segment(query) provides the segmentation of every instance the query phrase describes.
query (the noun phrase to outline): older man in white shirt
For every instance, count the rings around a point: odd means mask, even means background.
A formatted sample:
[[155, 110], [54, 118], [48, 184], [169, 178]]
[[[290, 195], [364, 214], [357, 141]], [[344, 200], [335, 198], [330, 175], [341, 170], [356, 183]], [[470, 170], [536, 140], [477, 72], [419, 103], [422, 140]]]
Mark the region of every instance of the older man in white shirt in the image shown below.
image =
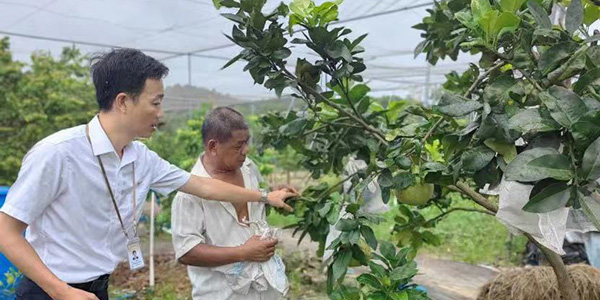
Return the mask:
[[[250, 190], [217, 180], [194, 176], [168, 163], [134, 138], [149, 137], [155, 129], [162, 112], [161, 105], [164, 95], [162, 78], [168, 73], [168, 67], [137, 50], [131, 49], [117, 49], [99, 57], [91, 68], [100, 112], [89, 123], [60, 131], [38, 142], [25, 156], [16, 182], [10, 189], [5, 203], [0, 212], [0, 250], [25, 276], [16, 290], [17, 300], [60, 300], [97, 299], [108, 300], [108, 278], [118, 263], [129, 258], [132, 269], [143, 266], [136, 227], [146, 195], [150, 188], [164, 194], [179, 190], [209, 199], [233, 202], [237, 205], [245, 205], [250, 201], [267, 201], [275, 206], [287, 207], [282, 200], [294, 194], [280, 191], [268, 194], [264, 191]], [[21, 235], [27, 229], [26, 239]]]
[[[193, 299], [238, 299], [242, 300], [267, 299], [280, 299], [283, 295], [270, 281], [266, 288], [256, 288], [254, 284], [242, 289], [238, 286], [222, 270], [230, 266], [234, 268], [245, 268], [242, 272], [251, 272], [255, 270], [254, 274], [239, 275], [260, 280], [260, 270], [253, 269], [251, 264], [259, 265], [273, 257], [277, 240], [273, 239], [261, 239], [255, 235], [248, 222], [265, 221], [265, 204], [259, 203], [237, 204], [212, 202], [181, 192], [176, 195], [172, 205], [172, 228], [173, 242], [177, 259], [188, 267], [188, 272], [193, 288]], [[223, 107], [213, 110], [206, 118], [202, 127], [205, 152], [199, 158], [191, 173], [203, 177], [214, 178], [249, 189], [255, 189], [259, 187], [261, 176], [255, 164], [246, 157], [250, 135], [242, 114], [230, 108]]]

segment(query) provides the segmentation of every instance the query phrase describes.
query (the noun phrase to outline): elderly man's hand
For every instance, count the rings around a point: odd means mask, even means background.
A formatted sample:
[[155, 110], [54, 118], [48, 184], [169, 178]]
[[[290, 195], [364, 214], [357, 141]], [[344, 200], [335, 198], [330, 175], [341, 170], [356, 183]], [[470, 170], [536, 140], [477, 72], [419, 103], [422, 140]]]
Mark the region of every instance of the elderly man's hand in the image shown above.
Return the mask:
[[246, 261], [259, 262], [263, 262], [268, 260], [274, 255], [275, 247], [279, 241], [276, 239], [269, 239], [261, 240], [259, 236], [255, 235], [250, 238], [246, 243], [240, 246], [242, 250], [243, 260]]
[[267, 198], [269, 204], [274, 207], [279, 207], [291, 212], [293, 208], [285, 203], [285, 200], [292, 197], [296, 197], [300, 195], [296, 192], [291, 191], [286, 189], [281, 189], [283, 190], [279, 190], [268, 193]]
[[292, 192], [298, 194], [299, 194], [298, 190], [296, 188], [289, 184], [277, 184], [270, 187], [271, 192], [272, 191], [283, 190], [287, 190], [288, 192]]

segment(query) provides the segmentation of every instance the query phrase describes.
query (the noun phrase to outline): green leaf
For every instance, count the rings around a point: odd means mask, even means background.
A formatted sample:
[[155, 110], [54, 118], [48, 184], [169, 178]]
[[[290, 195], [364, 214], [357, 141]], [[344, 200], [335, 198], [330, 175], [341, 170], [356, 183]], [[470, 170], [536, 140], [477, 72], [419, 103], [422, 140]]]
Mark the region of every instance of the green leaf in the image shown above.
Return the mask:
[[289, 5], [289, 9], [295, 14], [305, 18], [308, 17], [308, 16], [314, 7], [314, 3], [312, 1], [308, 0], [293, 0]]
[[575, 141], [576, 148], [582, 149], [586, 149], [591, 143], [593, 141], [600, 136], [600, 111], [596, 111], [588, 113], [579, 119], [579, 121], [572, 126], [571, 132]]
[[[399, 292], [393, 292], [395, 293], [391, 294], [392, 300], [409, 300], [409, 296], [407, 290], [403, 290]], [[424, 300], [423, 298], [422, 300]]]
[[467, 114], [479, 109], [483, 107], [483, 104], [477, 101], [468, 100], [466, 101], [461, 97], [457, 95], [447, 93], [442, 96], [440, 102], [436, 108], [440, 113], [450, 116], [455, 117], [459, 117]]
[[546, 75], [559, 66], [562, 61], [568, 59], [580, 46], [576, 43], [568, 41], [556, 44], [552, 46], [542, 53], [539, 59], [538, 63], [538, 67], [542, 72], [543, 75]]
[[349, 264], [352, 258], [352, 253], [351, 249], [347, 248], [345, 248], [340, 250], [338, 254], [335, 256], [335, 260], [332, 266], [333, 274], [333, 279], [334, 281], [339, 279], [343, 277], [346, 273]]
[[600, 85], [600, 66], [589, 71], [580, 77], [574, 85], [573, 87], [573, 91], [578, 94], [581, 94], [588, 86], [595, 85]]
[[363, 99], [367, 94], [370, 90], [370, 89], [367, 85], [363, 84], [359, 84], [352, 87], [349, 92], [348, 95], [352, 103], [356, 103]]
[[383, 287], [381, 283], [378, 278], [371, 274], [365, 273], [366, 274], [362, 274], [356, 278], [356, 281], [361, 284], [365, 285], [370, 286], [377, 289], [382, 289]]
[[221, 69], [224, 69], [228, 67], [240, 59], [240, 58], [244, 55], [240, 54], [236, 56], [227, 62]]
[[503, 11], [508, 12], [514, 13], [524, 4], [525, 0], [500, 0], [500, 6]]
[[572, 0], [568, 7], [565, 22], [566, 31], [573, 35], [578, 28], [583, 24], [583, 6], [581, 0]]
[[546, 117], [547, 111], [546, 114], [542, 114], [539, 108], [532, 108], [530, 109], [526, 109], [521, 111], [514, 116], [509, 119], [509, 128], [517, 130], [524, 133], [533, 132], [545, 132], [559, 130], [561, 126], [549, 116]]
[[507, 166], [505, 172], [505, 176], [507, 180], [521, 181], [526, 182], [532, 182], [551, 177], [546, 169], [533, 166], [529, 166], [525, 167], [527, 164], [536, 159], [545, 155], [554, 154], [559, 154], [557, 150], [552, 148], [535, 148], [521, 153]]
[[342, 231], [350, 231], [355, 230], [357, 229], [359, 224], [356, 220], [352, 219], [340, 219], [337, 223], [335, 227], [337, 230]]
[[540, 28], [541, 27], [547, 29], [551, 29], [552, 25], [549, 17], [547, 12], [546, 11], [538, 2], [534, 0], [530, 0], [527, 4], [530, 12], [536, 21], [536, 22]]
[[[221, 6], [229, 8], [235, 8], [240, 7], [240, 4], [237, 2], [233, 0], [223, 0], [219, 1], [217, 0], [213, 0], [213, 4], [214, 3], [218, 1], [219, 3], [219, 7], [216, 8], [220, 8]], [[216, 4], [215, 7], [217, 6]]]
[[386, 269], [382, 266], [372, 261], [371, 260], [368, 264], [369, 267], [371, 271], [374, 275], [380, 278], [386, 275], [387, 273]]
[[483, 168], [494, 158], [495, 154], [496, 153], [489, 148], [484, 146], [479, 146], [472, 149], [467, 150], [462, 156], [463, 166], [463, 170], [467, 172], [473, 173]]
[[380, 244], [380, 252], [386, 259], [391, 260], [395, 259], [396, 251], [394, 245], [388, 242], [383, 242], [381, 243]]
[[492, 106], [499, 105], [506, 105], [507, 101], [510, 100], [510, 92], [517, 82], [513, 77], [509, 75], [505, 75], [497, 78], [490, 79], [490, 84], [485, 87], [483, 97], [484, 101], [488, 103]]
[[532, 160], [523, 167], [528, 168], [534, 168], [540, 172], [548, 177], [553, 178], [557, 180], [570, 180], [574, 175], [571, 162], [567, 156], [560, 154], [548, 154]]
[[506, 143], [498, 141], [492, 138], [490, 139], [485, 139], [484, 144], [501, 155], [506, 163], [510, 163], [517, 155], [516, 146], [512, 143]]
[[414, 184], [415, 182], [415, 177], [412, 173], [408, 172], [401, 172], [394, 176], [392, 180], [393, 180], [393, 183], [392, 188], [395, 189], [404, 189]]
[[571, 190], [569, 186], [564, 183], [554, 183], [543, 189], [537, 194], [529, 200], [527, 204], [523, 208], [523, 210], [528, 212], [535, 213], [545, 213], [550, 212], [565, 206], [569, 200], [571, 196]]
[[377, 247], [377, 243], [378, 243], [373, 231], [369, 226], [363, 225], [362, 225], [360, 229], [360, 231], [363, 237], [367, 243], [371, 248], [375, 250]]
[[390, 187], [394, 184], [393, 177], [393, 176], [389, 170], [390, 169], [384, 169], [378, 178], [378, 184], [382, 187]]
[[352, 50], [358, 46], [367, 36], [369, 34], [364, 34], [360, 36], [352, 42], [351, 49], [349, 50]]
[[222, 13], [221, 15], [226, 18], [230, 20], [239, 24], [244, 24], [245, 21], [244, 20], [242, 17], [236, 14], [226, 13]]
[[410, 279], [416, 275], [417, 273], [417, 266], [415, 262], [411, 261], [405, 265], [393, 269], [390, 275], [390, 279], [395, 280], [403, 280]]
[[422, 233], [422, 238], [425, 243], [435, 246], [439, 246], [441, 245], [441, 241], [439, 237], [431, 232], [429, 231], [425, 231], [423, 232]]
[[[600, 19], [600, 6], [598, 6], [592, 3], [589, 2], [585, 4], [584, 9], [584, 23], [588, 26]], [[600, 39], [600, 35], [595, 35], [597, 36], [592, 36]], [[588, 42], [587, 39], [586, 42]]]
[[598, 212], [600, 211], [598, 207], [598, 203], [593, 197], [589, 196], [584, 196], [578, 189], [577, 194], [578, 200], [588, 220], [593, 223], [596, 229], [600, 231], [600, 224]]
[[294, 136], [298, 134], [304, 130], [308, 124], [308, 123], [307, 119], [296, 119], [280, 127], [279, 127], [278, 131], [281, 133], [286, 134], [284, 135]]
[[482, 18], [487, 12], [492, 11], [491, 3], [487, 0], [472, 0], [471, 3], [471, 9], [473, 17], [477, 20]]
[[518, 16], [511, 12], [502, 12], [498, 17], [494, 23], [493, 32], [494, 38], [499, 38], [505, 33], [515, 31], [519, 26], [521, 20]]
[[283, 48], [273, 52], [272, 57], [273, 59], [280, 60], [284, 59], [290, 56], [291, 55], [291, 51], [287, 48]]
[[600, 138], [597, 138], [585, 151], [580, 169], [581, 169], [580, 174], [582, 177], [588, 180], [593, 181], [597, 180], [600, 176]]
[[329, 202], [324, 205], [323, 206], [322, 208], [317, 211], [320, 217], [323, 218], [328, 214], [331, 209], [332, 205], [331, 202]]
[[329, 54], [332, 58], [337, 59], [341, 58], [348, 62], [352, 62], [352, 56], [349, 50], [345, 44], [341, 41], [337, 40], [338, 41], [334, 42], [331, 46], [326, 49], [327, 54]]
[[548, 108], [553, 119], [563, 126], [570, 129], [574, 123], [578, 121], [581, 116], [587, 112], [587, 108], [585, 104], [578, 95], [565, 88], [557, 86], [550, 87], [547, 92], [542, 92], [539, 96], [543, 103]]

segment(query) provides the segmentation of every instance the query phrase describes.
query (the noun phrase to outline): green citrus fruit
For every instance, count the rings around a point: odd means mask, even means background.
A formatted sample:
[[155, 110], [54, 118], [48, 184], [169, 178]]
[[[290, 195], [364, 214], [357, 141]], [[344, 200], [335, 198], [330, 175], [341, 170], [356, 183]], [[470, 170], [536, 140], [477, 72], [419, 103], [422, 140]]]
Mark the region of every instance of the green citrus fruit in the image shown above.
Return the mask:
[[426, 204], [433, 196], [434, 192], [434, 184], [416, 184], [414, 185], [402, 190], [395, 190], [395, 194], [399, 202], [410, 205], [416, 205], [414, 206], [422, 205]]

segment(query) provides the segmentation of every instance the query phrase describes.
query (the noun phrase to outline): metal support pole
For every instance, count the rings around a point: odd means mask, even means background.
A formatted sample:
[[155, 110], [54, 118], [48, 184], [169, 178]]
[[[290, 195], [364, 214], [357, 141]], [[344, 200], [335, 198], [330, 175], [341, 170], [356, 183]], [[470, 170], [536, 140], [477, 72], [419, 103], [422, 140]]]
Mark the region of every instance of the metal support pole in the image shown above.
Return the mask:
[[156, 196], [154, 192], [151, 192], [151, 201], [150, 224], [150, 242], [149, 270], [149, 285], [152, 289], [153, 288], [155, 284], [154, 267], [154, 218], [155, 210]]
[[189, 52], [187, 56], [188, 60], [188, 85], [191, 86], [192, 84], [192, 70], [191, 59], [191, 55]]
[[425, 106], [429, 106], [429, 91], [431, 72], [431, 65], [428, 63], [427, 65], [426, 78], [423, 96], [422, 100], [422, 104]]

